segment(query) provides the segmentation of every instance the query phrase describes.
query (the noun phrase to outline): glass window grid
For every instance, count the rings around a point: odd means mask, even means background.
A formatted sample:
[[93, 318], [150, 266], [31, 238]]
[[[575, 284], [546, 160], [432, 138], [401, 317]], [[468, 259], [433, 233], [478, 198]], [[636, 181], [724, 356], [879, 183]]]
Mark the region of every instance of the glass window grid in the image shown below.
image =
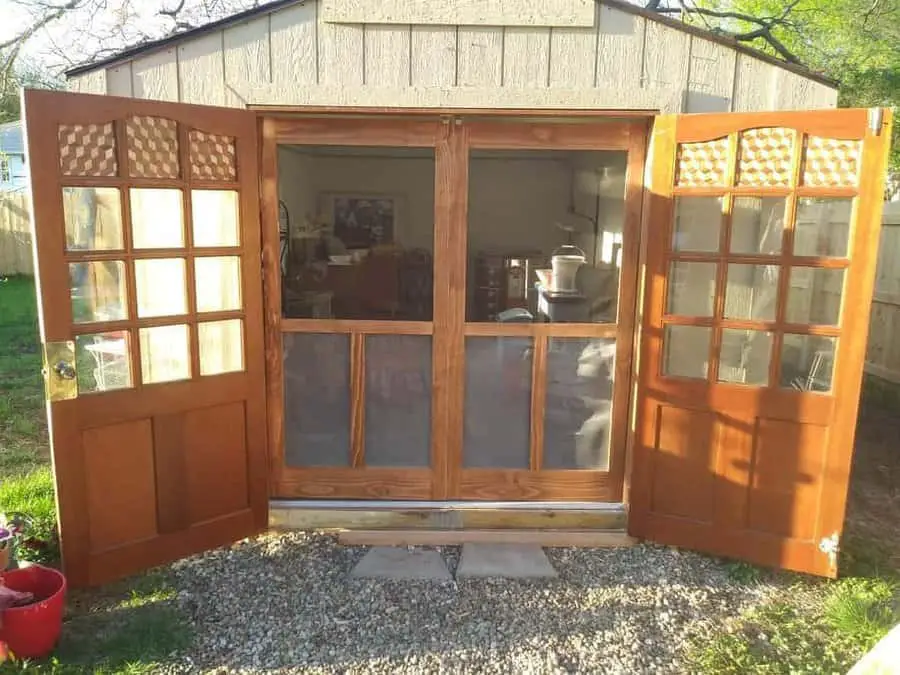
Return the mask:
[[[720, 355], [724, 329], [769, 331], [773, 336], [770, 358], [768, 383], [764, 386], [754, 385], [736, 385], [761, 389], [786, 389], [780, 385], [781, 357], [785, 334], [816, 335], [836, 339], [835, 361], [839, 358], [841, 328], [856, 218], [858, 187], [820, 187], [803, 185], [803, 154], [809, 134], [796, 133], [792, 152], [791, 185], [742, 187], [738, 181], [738, 169], [740, 132], [729, 134], [727, 166], [723, 185], [698, 187], [694, 185], [674, 186], [665, 237], [666, 253], [661, 269], [667, 270], [666, 283], [662, 295], [662, 330], [664, 334], [667, 327], [678, 325], [711, 327], [713, 332], [709, 347], [709, 365], [705, 378], [689, 378], [694, 381], [715, 384], [734, 384], [720, 380]], [[847, 257], [824, 258], [794, 255], [794, 232], [798, 203], [801, 198], [817, 198], [852, 199]], [[800, 324], [787, 323], [785, 316], [791, 268], [836, 269], [845, 271], [844, 275], [838, 325]], [[754, 254], [732, 253], [730, 247], [733, 208], [737, 197], [785, 197], [785, 213], [781, 252], [770, 254]], [[775, 319], [770, 321], [729, 319], [724, 317], [724, 297], [728, 264], [778, 265], [779, 277]], [[673, 262], [707, 262], [717, 264], [713, 317], [692, 317], [666, 314], [670, 268]], [[673, 234], [676, 198], [721, 197], [723, 203], [719, 245], [717, 251], [697, 252], [677, 250], [673, 244]], [[658, 375], [682, 379], [675, 375], [664, 375], [664, 361], [661, 357]]]
[[[246, 336], [245, 305], [236, 310], [197, 313], [194, 259], [204, 257], [237, 256], [240, 260], [241, 282], [243, 287], [244, 258], [241, 231], [243, 223], [238, 221], [239, 235], [237, 244], [229, 246], [195, 247], [193, 241], [193, 223], [191, 201], [191, 190], [209, 190], [236, 191], [240, 201], [240, 183], [236, 181], [194, 179], [189, 171], [182, 170], [179, 179], [142, 178], [129, 176], [128, 162], [118, 161], [117, 176], [90, 178], [63, 175], [59, 177], [60, 201], [64, 189], [74, 187], [114, 188], [119, 189], [123, 248], [96, 250], [65, 249], [64, 260], [66, 264], [99, 260], [122, 261], [125, 266], [124, 294], [127, 301], [126, 319], [111, 321], [87, 323], [70, 323], [73, 337], [101, 335], [105, 333], [124, 332], [127, 341], [129, 366], [133, 389], [144, 385], [141, 378], [140, 329], [153, 326], [187, 325], [189, 337], [190, 379], [209, 378], [213, 375], [200, 376], [198, 323], [239, 318], [244, 323], [242, 335]], [[140, 249], [133, 246], [129, 193], [131, 188], [169, 188], [182, 190], [184, 248]], [[186, 287], [187, 313], [159, 317], [137, 318], [137, 307], [134, 260], [154, 258], [184, 258], [186, 266]], [[125, 120], [118, 120], [114, 123], [117, 149], [120, 156], [126, 147]], [[179, 152], [179, 160], [182, 167], [190, 167], [189, 147], [182, 142]], [[246, 340], [241, 346], [244, 351], [243, 362], [246, 368]], [[179, 128], [189, 131], [179, 124]]]

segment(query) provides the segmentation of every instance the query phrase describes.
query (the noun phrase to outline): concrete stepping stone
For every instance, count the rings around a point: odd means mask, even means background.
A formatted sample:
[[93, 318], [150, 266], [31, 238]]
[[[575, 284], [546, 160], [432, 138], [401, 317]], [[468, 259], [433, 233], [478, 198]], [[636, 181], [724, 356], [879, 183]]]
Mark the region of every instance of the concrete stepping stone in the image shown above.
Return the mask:
[[400, 580], [452, 580], [452, 576], [440, 553], [434, 550], [410, 549], [403, 547], [372, 547], [350, 572], [353, 577]]
[[553, 578], [559, 576], [541, 547], [535, 545], [519, 544], [464, 544], [456, 574], [457, 578], [482, 578], [486, 577], [522, 579], [533, 578]]

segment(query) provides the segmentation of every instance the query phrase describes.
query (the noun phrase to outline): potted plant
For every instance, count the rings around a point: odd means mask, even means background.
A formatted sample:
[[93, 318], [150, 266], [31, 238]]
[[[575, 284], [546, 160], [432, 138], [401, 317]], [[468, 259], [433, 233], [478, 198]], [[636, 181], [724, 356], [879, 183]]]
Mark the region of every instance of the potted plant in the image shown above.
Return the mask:
[[27, 536], [32, 520], [23, 514], [14, 513], [0, 515], [0, 572], [17, 566], [17, 547], [23, 537]]

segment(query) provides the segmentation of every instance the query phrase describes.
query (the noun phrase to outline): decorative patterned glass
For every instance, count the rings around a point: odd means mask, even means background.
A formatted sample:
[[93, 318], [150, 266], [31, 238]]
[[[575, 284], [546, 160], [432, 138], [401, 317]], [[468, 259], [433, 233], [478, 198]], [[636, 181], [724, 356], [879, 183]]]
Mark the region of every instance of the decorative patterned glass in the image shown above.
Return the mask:
[[126, 120], [125, 127], [126, 131], [129, 169], [129, 173], [132, 177], [147, 178], [166, 178], [177, 179], [181, 175], [179, 158], [178, 125], [174, 120], [156, 117], [142, 116], [133, 116]]
[[189, 140], [191, 175], [194, 179], [219, 181], [235, 181], [237, 178], [235, 138], [230, 136], [212, 134], [194, 129], [189, 132]]
[[728, 171], [728, 159], [729, 141], [728, 136], [720, 139], [705, 142], [693, 143], [683, 143], [678, 146], [676, 169], [676, 185], [685, 187], [698, 186], [726, 186]]
[[853, 187], [858, 184], [859, 164], [861, 152], [861, 141], [824, 138], [809, 135], [805, 142], [802, 176], [803, 185], [821, 187]]
[[60, 155], [60, 170], [63, 175], [74, 176], [115, 177], [118, 172], [116, 153], [116, 143], [113, 122], [102, 124], [86, 124], [60, 125], [58, 132]]
[[794, 129], [776, 128], [749, 129], [741, 133], [738, 159], [737, 184], [743, 186], [769, 187], [776, 186], [790, 186], [792, 182], [791, 166], [793, 149], [796, 135]]

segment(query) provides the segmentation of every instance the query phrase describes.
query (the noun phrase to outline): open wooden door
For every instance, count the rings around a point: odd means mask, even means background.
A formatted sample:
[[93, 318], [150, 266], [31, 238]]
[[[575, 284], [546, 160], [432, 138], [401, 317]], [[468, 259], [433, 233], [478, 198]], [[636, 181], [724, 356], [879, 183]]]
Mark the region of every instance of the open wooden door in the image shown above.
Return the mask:
[[844, 516], [874, 277], [890, 125], [889, 110], [833, 110], [829, 111], [669, 116], [657, 118], [651, 140], [649, 202], [645, 233], [648, 242], [629, 529], [636, 536], [772, 566], [834, 577]]
[[97, 584], [256, 533], [266, 526], [268, 501], [256, 117], [247, 111], [42, 91], [25, 91], [24, 104], [32, 188], [33, 220], [50, 428], [64, 564], [72, 585]]

